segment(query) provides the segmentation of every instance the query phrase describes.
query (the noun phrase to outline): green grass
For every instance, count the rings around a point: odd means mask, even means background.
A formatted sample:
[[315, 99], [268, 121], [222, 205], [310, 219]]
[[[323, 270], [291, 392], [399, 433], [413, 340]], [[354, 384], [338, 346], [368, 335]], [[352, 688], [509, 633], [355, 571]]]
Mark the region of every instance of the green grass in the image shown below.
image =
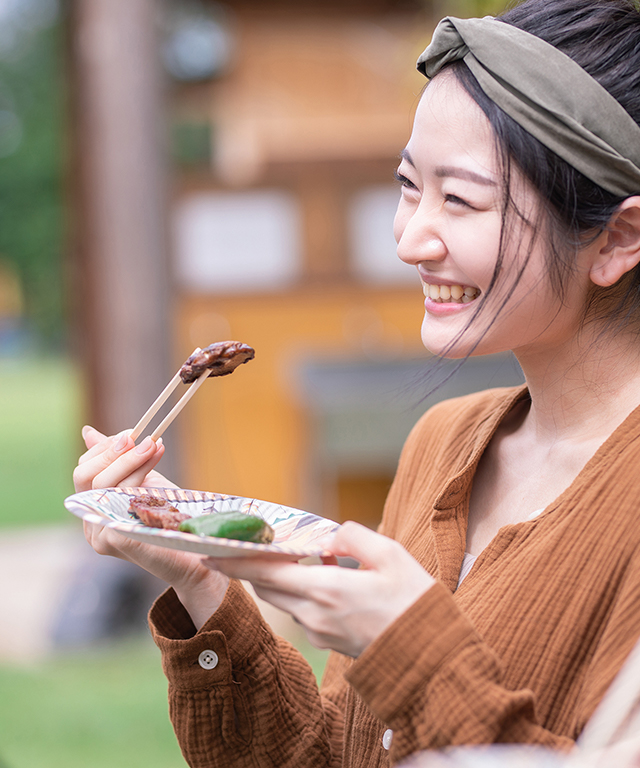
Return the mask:
[[[161, 671], [159, 654], [149, 637], [84, 651], [73, 655], [53, 657], [29, 667], [0, 664], [0, 768], [157, 768], [177, 768], [186, 766], [176, 741], [168, 718], [167, 683]], [[322, 673], [327, 653], [310, 648], [302, 648], [318, 677]]]
[[[167, 684], [160, 665], [159, 653], [148, 636], [108, 646], [91, 648], [72, 654], [52, 656], [26, 667], [0, 660], [0, 768], [182, 768], [186, 767], [168, 719]], [[42, 361], [0, 361], [0, 486], [4, 498], [0, 508], [0, 529], [71, 522], [72, 518], [63, 506], [63, 498], [73, 491], [71, 476], [80, 449], [79, 430], [82, 399], [79, 375], [69, 362], [54, 359]], [[311, 664], [318, 678], [328, 655], [300, 641], [299, 648]]]
[[23, 527], [44, 523], [67, 522], [70, 514], [63, 507], [63, 498], [73, 492], [71, 475], [81, 448], [79, 436], [81, 405], [81, 391], [78, 374], [70, 363], [62, 359], [22, 360], [0, 360], [0, 487], [2, 491], [2, 502], [0, 506], [0, 527]]
[[51, 658], [32, 667], [0, 665], [0, 768], [138, 768], [149, 766], [156, 768], [175, 768], [185, 765], [169, 721], [165, 679], [160, 668], [159, 653], [149, 638], [105, 648], [95, 648], [72, 656]]

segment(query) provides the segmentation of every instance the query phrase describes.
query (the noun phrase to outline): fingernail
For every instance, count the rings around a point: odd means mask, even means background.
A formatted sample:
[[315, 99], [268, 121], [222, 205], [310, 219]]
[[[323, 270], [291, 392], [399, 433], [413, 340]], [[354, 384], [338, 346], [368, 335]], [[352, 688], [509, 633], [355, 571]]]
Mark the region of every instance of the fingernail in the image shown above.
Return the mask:
[[81, 434], [84, 440], [90, 431], [94, 431], [93, 430], [92, 426], [86, 425], [82, 427]]
[[315, 544], [325, 550], [330, 550], [331, 546], [333, 543], [335, 538], [335, 534], [329, 534], [318, 539]]
[[120, 435], [117, 441], [114, 445], [114, 450], [118, 452], [123, 450], [127, 444], [129, 435], [128, 431], [123, 431]]
[[150, 436], [147, 436], [140, 444], [135, 447], [135, 452], [139, 454], [143, 454], [149, 450], [153, 444], [153, 442]]
[[163, 441], [162, 437], [161, 437], [157, 439], [156, 443], [156, 447], [158, 448], [162, 446], [163, 446]]

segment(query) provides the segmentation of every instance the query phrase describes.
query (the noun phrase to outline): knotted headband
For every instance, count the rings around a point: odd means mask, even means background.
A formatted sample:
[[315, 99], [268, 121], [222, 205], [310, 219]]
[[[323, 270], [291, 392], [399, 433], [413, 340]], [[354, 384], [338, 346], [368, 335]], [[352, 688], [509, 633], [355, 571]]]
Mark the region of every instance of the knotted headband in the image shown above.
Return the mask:
[[640, 193], [640, 127], [613, 96], [573, 60], [555, 47], [528, 32], [490, 17], [469, 19], [447, 17], [438, 24], [430, 44], [418, 59], [418, 70], [431, 79], [448, 63], [462, 59], [477, 79], [485, 94], [528, 132], [588, 178], [615, 195], [626, 196]]

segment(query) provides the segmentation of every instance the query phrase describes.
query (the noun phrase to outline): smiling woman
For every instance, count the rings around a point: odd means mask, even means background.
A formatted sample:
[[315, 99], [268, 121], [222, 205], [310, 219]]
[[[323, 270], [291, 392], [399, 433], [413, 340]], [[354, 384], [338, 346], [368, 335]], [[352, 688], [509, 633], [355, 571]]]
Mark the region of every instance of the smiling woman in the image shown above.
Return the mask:
[[[381, 768], [419, 751], [462, 744], [517, 742], [570, 750], [640, 635], [640, 530], [637, 519], [640, 412], [640, 80], [640, 11], [628, 0], [527, 0], [498, 19], [443, 19], [418, 64], [429, 78], [397, 174], [403, 188], [394, 226], [399, 258], [416, 269], [425, 290], [422, 342], [435, 354], [453, 358], [513, 350], [526, 377], [526, 387], [491, 390], [438, 404], [418, 422], [405, 445], [378, 533], [348, 522], [325, 542], [323, 564], [173, 555], [119, 538], [114, 531], [86, 524], [86, 536], [98, 552], [134, 561], [172, 585], [150, 611], [152, 634], [163, 655], [175, 731], [190, 765]], [[120, 484], [168, 485], [153, 469], [163, 452], [162, 445], [135, 445], [129, 434], [109, 438], [85, 427], [86, 446], [75, 473], [77, 491], [101, 487], [106, 477]], [[316, 645], [333, 651], [320, 689], [301, 655], [269, 630], [239, 579], [250, 580], [258, 596], [293, 615]], [[340, 557], [358, 560], [360, 569], [339, 568]]]
[[[578, 336], [583, 340], [591, 333], [601, 333], [601, 327], [585, 326], [584, 315], [593, 289], [603, 278], [593, 268], [611, 235], [601, 233], [576, 251], [568, 279], [562, 282], [562, 302], [549, 279], [549, 242], [542, 234], [541, 214], [543, 207], [537, 191], [527, 179], [512, 171], [512, 178], [502, 179], [500, 158], [495, 151], [492, 126], [480, 108], [450, 71], [435, 80], [426, 91], [417, 110], [413, 134], [397, 173], [403, 188], [395, 223], [399, 258], [417, 267], [426, 295], [423, 344], [435, 354], [456, 357], [513, 350], [523, 365], [528, 355], [547, 348], [548, 342], [572, 344]], [[627, 217], [621, 214], [611, 225], [612, 231], [626, 226]], [[570, 240], [566, 232], [563, 253], [570, 251]], [[508, 324], [495, 322], [503, 314], [510, 316]], [[628, 270], [621, 264], [619, 278]]]
[[[435, 354], [451, 352], [487, 293], [494, 274], [502, 230], [502, 196], [491, 128], [483, 112], [448, 73], [428, 87], [419, 104], [409, 145], [403, 152], [397, 176], [403, 187], [394, 226], [399, 258], [417, 267], [424, 288], [426, 312], [423, 327], [423, 343]], [[456, 354], [468, 354], [472, 346], [462, 353], [459, 342]], [[446, 325], [438, 322], [438, 318], [446, 318]]]

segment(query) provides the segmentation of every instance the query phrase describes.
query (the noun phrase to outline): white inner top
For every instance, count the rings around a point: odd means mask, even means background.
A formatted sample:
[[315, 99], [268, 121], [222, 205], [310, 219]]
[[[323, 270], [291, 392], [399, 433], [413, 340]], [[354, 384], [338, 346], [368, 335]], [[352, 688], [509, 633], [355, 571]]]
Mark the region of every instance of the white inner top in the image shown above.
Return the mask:
[[[479, 555], [473, 555], [465, 552], [457, 586], [458, 588], [471, 570]], [[536, 510], [527, 517], [526, 520], [530, 520], [535, 518], [542, 512], [544, 511], [544, 507]]]

